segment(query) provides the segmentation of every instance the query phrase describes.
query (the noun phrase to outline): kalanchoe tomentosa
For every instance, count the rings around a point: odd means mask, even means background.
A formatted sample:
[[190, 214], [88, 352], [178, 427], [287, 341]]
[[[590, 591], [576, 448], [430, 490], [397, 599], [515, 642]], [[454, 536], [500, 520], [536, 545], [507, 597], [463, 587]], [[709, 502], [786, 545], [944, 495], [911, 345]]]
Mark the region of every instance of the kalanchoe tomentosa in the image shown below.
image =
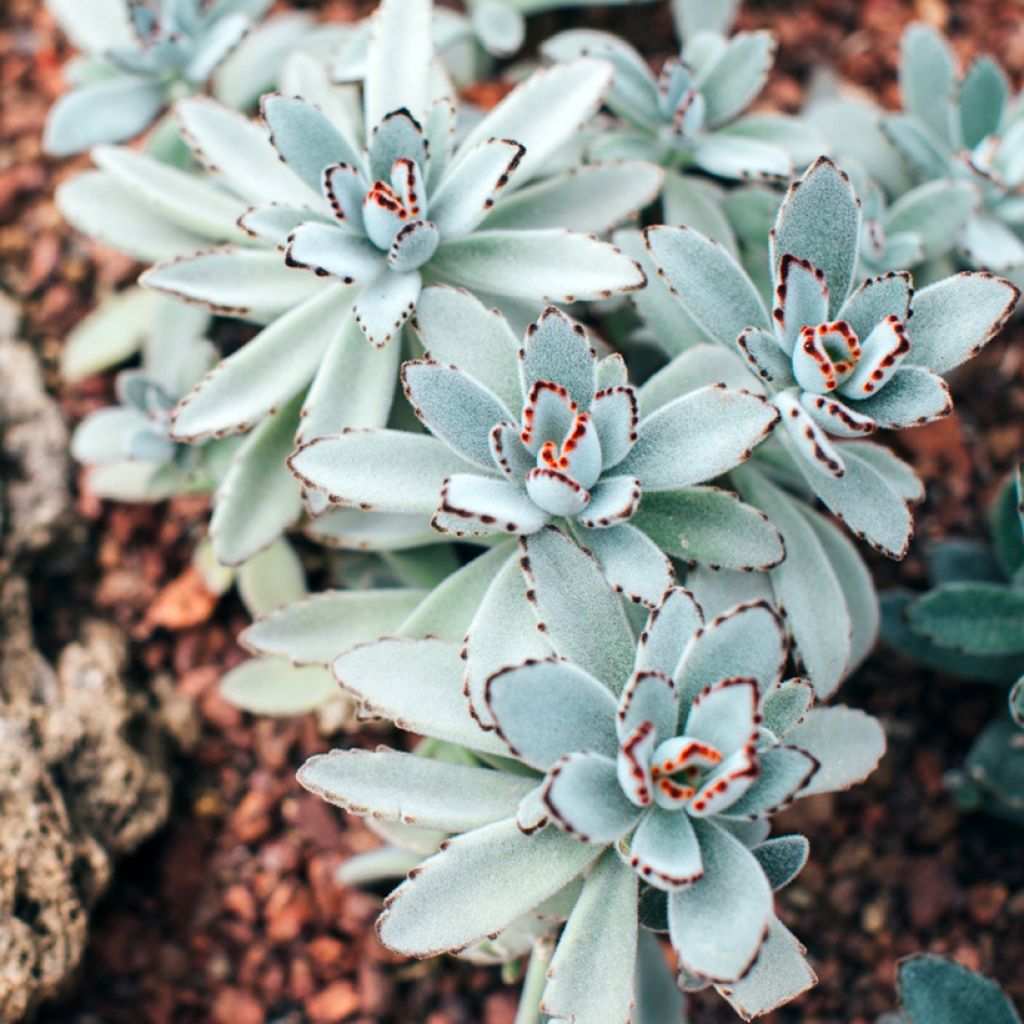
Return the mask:
[[[721, 561], [754, 569], [776, 564], [784, 555], [777, 536], [760, 515], [723, 492], [697, 487], [741, 463], [776, 422], [778, 413], [759, 396], [714, 385], [682, 396], [649, 415], [642, 415], [636, 392], [626, 381], [625, 366], [619, 355], [599, 361], [583, 328], [552, 307], [528, 331], [520, 348], [505, 322], [462, 291], [433, 287], [422, 298], [417, 322], [430, 359], [406, 363], [402, 371], [406, 395], [433, 437], [391, 430], [355, 431], [311, 441], [290, 458], [290, 466], [305, 485], [327, 493], [335, 503], [372, 512], [429, 517], [435, 529], [450, 536], [530, 535], [553, 520], [592, 550], [618, 588], [637, 601], [652, 604], [671, 582], [671, 568], [662, 550], [693, 559], [708, 557], [699, 540], [721, 526]], [[686, 541], [691, 528], [696, 534], [692, 550]], [[736, 562], [753, 553], [754, 562]]]
[[[378, 928], [383, 942], [402, 953], [423, 956], [459, 949], [500, 930], [582, 875], [585, 883], [555, 952], [541, 1007], [551, 1018], [622, 1024], [637, 998], [635, 971], [641, 898], [645, 925], [667, 931], [690, 984], [714, 983], [744, 1017], [765, 1012], [815, 983], [798, 942], [774, 916], [771, 890], [794, 877], [806, 860], [807, 842], [797, 835], [766, 841], [771, 811], [801, 795], [844, 788], [868, 775], [883, 752], [884, 739], [876, 721], [843, 707], [808, 710], [814, 694], [805, 681], [781, 681], [786, 655], [783, 628], [772, 608], [763, 603], [740, 607], [707, 624], [688, 592], [672, 588], [652, 612], [637, 644], [623, 607], [590, 557], [550, 527], [522, 541], [522, 577], [538, 618], [559, 657], [508, 665], [491, 676], [485, 689], [495, 731], [480, 729], [464, 700], [459, 646], [440, 640], [384, 640], [338, 655], [331, 668], [343, 687], [369, 710], [411, 730], [474, 750], [480, 767], [444, 764], [396, 752], [340, 751], [313, 759], [300, 772], [302, 784], [359, 813], [458, 834], [391, 896]], [[596, 962], [602, 984], [593, 983]]]
[[954, 54], [945, 39], [931, 27], [916, 22], [906, 29], [901, 45], [900, 82], [904, 112], [884, 118], [881, 128], [920, 180], [951, 178], [972, 182], [980, 195], [980, 208], [967, 222], [961, 244], [970, 264], [1008, 275], [1020, 284], [1024, 279], [1024, 145], [1024, 108], [1018, 98], [1012, 99], [1010, 81], [997, 63], [988, 57], [978, 58], [962, 76], [958, 73]]
[[[171, 100], [199, 89], [271, 7], [271, 0], [47, 0], [48, 6], [74, 42], [87, 54], [69, 68], [73, 89], [53, 106], [46, 124], [44, 146], [51, 154], [62, 156], [80, 152], [95, 144], [128, 140], [148, 127]], [[276, 25], [277, 31], [294, 43], [293, 25]], [[260, 60], [267, 62], [268, 53], [259, 53]], [[266, 81], [257, 73], [258, 85]]]
[[1011, 283], [986, 273], [963, 273], [914, 292], [909, 273], [892, 273], [855, 285], [861, 224], [861, 208], [847, 177], [823, 156], [794, 184], [781, 205], [771, 239], [774, 303], [771, 317], [749, 276], [723, 248], [694, 230], [654, 226], [645, 232], [647, 245], [666, 283], [707, 335], [742, 354], [781, 413], [782, 440], [809, 486], [849, 527], [889, 554], [901, 558], [909, 538], [910, 520], [899, 494], [906, 485], [886, 482], [890, 472], [862, 446], [836, 443], [832, 438], [859, 439], [881, 428], [918, 426], [950, 413], [952, 405], [947, 386], [940, 376], [976, 354], [1008, 319], [1016, 304], [1019, 292]]

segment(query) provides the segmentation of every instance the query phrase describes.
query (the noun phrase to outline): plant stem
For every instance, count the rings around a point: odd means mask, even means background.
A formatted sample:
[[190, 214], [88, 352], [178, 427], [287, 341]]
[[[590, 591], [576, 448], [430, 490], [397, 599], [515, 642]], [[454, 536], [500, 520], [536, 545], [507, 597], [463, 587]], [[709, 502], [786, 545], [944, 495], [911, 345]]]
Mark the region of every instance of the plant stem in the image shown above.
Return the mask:
[[540, 1010], [540, 1006], [547, 979], [547, 973], [554, 951], [554, 941], [549, 937], [544, 937], [536, 943], [530, 957], [529, 965], [523, 983], [520, 1001], [514, 1024], [544, 1024], [545, 1019]]

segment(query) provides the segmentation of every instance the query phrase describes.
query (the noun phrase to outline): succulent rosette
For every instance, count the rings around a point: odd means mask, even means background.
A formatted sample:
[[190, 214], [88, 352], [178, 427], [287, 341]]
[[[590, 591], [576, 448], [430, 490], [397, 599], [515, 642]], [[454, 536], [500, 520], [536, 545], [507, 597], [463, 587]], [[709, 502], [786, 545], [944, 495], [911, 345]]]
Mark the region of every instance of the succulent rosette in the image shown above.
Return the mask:
[[[429, 434], [392, 430], [357, 430], [308, 442], [290, 458], [290, 466], [305, 486], [325, 493], [344, 509], [318, 527], [344, 542], [347, 526], [386, 512], [409, 524], [408, 546], [433, 537], [495, 537], [532, 534], [555, 522], [595, 554], [616, 586], [636, 601], [652, 604], [672, 581], [667, 552], [692, 560], [750, 568], [775, 564], [784, 554], [776, 534], [760, 515], [729, 494], [703, 485], [742, 462], [776, 422], [779, 413], [760, 396], [715, 385], [699, 389], [646, 416], [619, 355], [599, 359], [583, 327], [555, 308], [548, 309], [518, 344], [506, 322], [467, 294], [448, 288], [431, 288], [422, 297], [417, 323], [429, 358], [406, 363], [402, 374], [407, 398]], [[391, 532], [385, 543], [395, 545], [399, 534]]]
[[[557, 945], [540, 1006], [550, 1018], [610, 1023], [627, 1019], [641, 992], [636, 967], [642, 930], [667, 931], [689, 988], [713, 983], [745, 1018], [772, 1009], [815, 983], [799, 943], [774, 915], [772, 892], [799, 872], [808, 853], [802, 836], [768, 838], [770, 814], [799, 796], [845, 788], [869, 774], [885, 749], [877, 722], [845, 707], [814, 709], [810, 684], [782, 678], [787, 651], [780, 617], [764, 602], [739, 607], [707, 623], [689, 592], [673, 587], [652, 610], [637, 640], [623, 605], [592, 558], [550, 527], [522, 540], [519, 585], [556, 654], [506, 665], [489, 676], [482, 698], [494, 723], [482, 728], [478, 705], [466, 703], [459, 645], [439, 639], [388, 639], [357, 647], [334, 658], [331, 671], [368, 712], [475, 753], [470, 764], [455, 764], [393, 751], [338, 751], [311, 759], [299, 774], [303, 785], [356, 813], [453, 834], [389, 899], [378, 930], [385, 945], [418, 957], [461, 949], [502, 930], [581, 878], [584, 883]], [[594, 964], [600, 964], [601, 986], [593, 985]]]
[[227, 101], [247, 106], [272, 84], [277, 65], [309, 28], [309, 19], [301, 14], [277, 17], [258, 30], [272, 0], [47, 0], [47, 6], [82, 54], [64, 69], [72, 87], [52, 108], [45, 127], [44, 146], [52, 155], [63, 156], [81, 152], [96, 144], [121, 142], [136, 136], [155, 122], [171, 101], [202, 89], [212, 75], [216, 92]]

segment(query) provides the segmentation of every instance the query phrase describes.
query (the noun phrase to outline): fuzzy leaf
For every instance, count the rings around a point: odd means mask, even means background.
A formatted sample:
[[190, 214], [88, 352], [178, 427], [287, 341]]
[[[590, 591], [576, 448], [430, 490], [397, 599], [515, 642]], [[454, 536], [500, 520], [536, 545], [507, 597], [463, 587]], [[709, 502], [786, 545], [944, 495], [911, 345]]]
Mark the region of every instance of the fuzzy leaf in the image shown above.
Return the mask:
[[604, 578], [597, 562], [556, 529], [548, 528], [522, 540], [524, 561], [523, 572], [535, 593], [534, 606], [539, 622], [545, 626], [545, 634], [557, 652], [605, 683], [614, 695], [620, 693], [630, 675], [634, 653], [634, 640], [620, 600]]
[[803, 796], [843, 790], [862, 781], [873, 772], [886, 749], [885, 735], [878, 721], [860, 711], [840, 705], [809, 710], [803, 721], [786, 736], [787, 742], [807, 752], [819, 761], [819, 769], [802, 792]]
[[981, 655], [1004, 655], [1024, 651], [1024, 593], [996, 584], [964, 582], [943, 585], [921, 596], [907, 608], [907, 619], [913, 628], [935, 642], [968, 654]]
[[396, 952], [423, 957], [460, 949], [503, 928], [535, 908], [583, 871], [601, 852], [600, 848], [585, 844], [550, 827], [528, 836], [521, 833], [514, 818], [466, 833], [452, 840], [442, 851], [422, 864], [416, 874], [391, 894], [377, 926], [381, 942]]
[[78, 323], [66, 337], [61, 353], [61, 373], [67, 381], [77, 381], [123, 362], [138, 351], [151, 326], [155, 310], [159, 304], [153, 295], [138, 287], [131, 287], [110, 296]]
[[613, 246], [586, 235], [554, 229], [520, 231], [480, 230], [461, 240], [443, 243], [431, 263], [432, 270], [447, 280], [474, 290], [501, 296], [548, 302], [569, 302], [595, 300], [639, 289], [645, 285], [645, 277], [639, 266]]
[[588, 751], [569, 753], [553, 765], [548, 774], [543, 793], [543, 800], [554, 821], [567, 832], [583, 842], [612, 843], [618, 840], [635, 825], [640, 812], [625, 796], [619, 782], [615, 761], [609, 757]]
[[893, 236], [902, 232], [914, 232], [919, 238], [926, 258], [937, 257], [949, 251], [956, 243], [978, 201], [977, 191], [970, 182], [932, 181], [901, 196], [888, 210], [885, 217], [886, 235]]
[[917, 955], [902, 961], [898, 969], [899, 992], [904, 1006], [914, 1024], [958, 1024], [962, 1021], [975, 1020], [991, 1024], [1020, 1024], [1021, 1019], [1008, 997], [996, 983], [948, 959], [932, 955]]
[[760, 296], [744, 270], [721, 245], [693, 230], [661, 226], [647, 229], [644, 233], [645, 241], [663, 280], [697, 322], [714, 340], [731, 347], [740, 333], [748, 327], [769, 327], [768, 316]]
[[662, 949], [657, 937], [641, 927], [638, 937], [638, 955], [636, 989], [637, 1007], [633, 1018], [634, 1024], [677, 1024], [685, 1019], [683, 996], [668, 969]]
[[396, 513], [429, 515], [436, 509], [444, 479], [467, 466], [442, 442], [431, 436], [393, 430], [350, 430], [336, 436], [317, 439], [301, 447], [289, 460], [290, 468], [306, 486], [326, 492], [333, 500], [350, 506]]
[[782, 889], [798, 876], [807, 862], [810, 851], [810, 844], [803, 835], [786, 835], [769, 839], [753, 848], [753, 852], [765, 873], [774, 892]]
[[363, 704], [367, 712], [387, 718], [402, 729], [491, 754], [507, 755], [507, 747], [495, 735], [483, 731], [472, 718], [459, 684], [464, 670], [457, 645], [434, 639], [413, 640], [389, 639], [357, 647], [335, 658], [330, 669], [343, 688]]
[[786, 745], [777, 747], [761, 752], [757, 756], [759, 775], [751, 787], [723, 811], [724, 815], [753, 818], [773, 814], [787, 806], [801, 794], [818, 770], [818, 761], [799, 748]]
[[859, 204], [848, 177], [827, 158], [822, 157], [791, 187], [780, 209], [771, 241], [773, 266], [777, 269], [786, 254], [806, 260], [824, 273], [828, 287], [830, 314], [835, 315], [844, 302], [852, 284], [858, 255], [861, 221]]
[[958, 102], [961, 134], [966, 148], [973, 149], [988, 136], [998, 134], [1001, 127], [1004, 113], [1010, 96], [1011, 88], [1005, 73], [991, 57], [983, 56], [973, 62], [960, 84]]
[[306, 594], [306, 583], [304, 569], [298, 556], [291, 544], [282, 536], [240, 565], [237, 575], [237, 584], [239, 595], [251, 617], [266, 614], [283, 606], [302, 599]]
[[430, 97], [430, 72], [433, 55], [431, 35], [431, 20], [432, 6], [428, 0], [384, 0], [371, 22], [371, 33], [367, 56], [364, 88], [365, 122], [370, 129], [379, 124], [387, 114], [404, 107], [417, 117], [425, 113]]
[[243, 710], [256, 714], [286, 716], [305, 714], [322, 706], [329, 700], [338, 696], [337, 684], [328, 672], [320, 666], [297, 667], [275, 658], [255, 658], [241, 663], [222, 677], [219, 686], [221, 694], [229, 703]]
[[767, 31], [738, 33], [729, 40], [728, 47], [714, 65], [706, 73], [699, 89], [706, 102], [706, 123], [712, 127], [726, 123], [742, 113], [763, 88], [774, 59], [776, 44], [773, 36]]
[[899, 79], [904, 109], [919, 119], [942, 142], [951, 145], [951, 113], [956, 85], [956, 72], [953, 54], [947, 42], [935, 29], [921, 22], [911, 23], [902, 36], [899, 69]]
[[369, 342], [377, 346], [387, 345], [414, 312], [422, 286], [422, 280], [418, 271], [400, 272], [386, 268], [376, 279], [365, 286], [355, 304], [354, 309], [356, 319]]
[[260, 618], [246, 629], [239, 639], [252, 652], [284, 657], [296, 664], [326, 664], [340, 653], [356, 645], [371, 642], [394, 633], [427, 594], [420, 589], [392, 589], [349, 591], [332, 590], [319, 593]]
[[666, 552], [685, 561], [696, 562], [716, 568], [765, 571], [781, 562], [785, 553], [781, 537], [762, 512], [740, 501], [730, 492], [710, 487], [696, 487], [683, 490], [647, 493], [643, 498], [640, 509], [631, 522], [645, 532]]
[[379, 749], [373, 752], [362, 750], [336, 750], [309, 758], [298, 772], [297, 779], [303, 787], [328, 802], [360, 816], [452, 832], [463, 832], [482, 827], [515, 814], [519, 801], [537, 785], [535, 779], [490, 769], [444, 762], [388, 749]]
[[[542, 1012], [557, 1019], [595, 1024], [619, 1024], [628, 1019], [634, 1000], [634, 967], [637, 956], [638, 929], [636, 912], [638, 889], [636, 873], [621, 861], [614, 851], [607, 851], [592, 869], [560, 939], [549, 970], [549, 979], [543, 994]], [[616, 927], [607, 927], [609, 921], [620, 922]]]
[[712, 385], [686, 395], [662, 407], [641, 421], [638, 440], [620, 467], [620, 471], [638, 477], [645, 492], [678, 489], [706, 482], [728, 471], [749, 457], [754, 447], [766, 436], [779, 418], [775, 409], [763, 399], [753, 394]]
[[733, 982], [745, 975], [761, 948], [765, 930], [771, 918], [772, 898], [770, 887], [756, 859], [739, 840], [711, 821], [695, 822], [705, 868], [705, 875], [696, 885], [671, 895], [669, 902], [669, 924], [672, 943], [679, 955], [681, 965], [688, 973], [719, 982]]
[[907, 324], [912, 348], [906, 360], [908, 364], [926, 367], [938, 373], [945, 373], [978, 353], [990, 339], [1002, 329], [1016, 306], [1019, 292], [1015, 285], [989, 274], [964, 272], [944, 279], [915, 293], [913, 303], [913, 316]]
[[715, 344], [698, 344], [679, 355], [645, 382], [639, 392], [641, 415], [647, 416], [680, 397], [707, 385], [718, 383], [730, 388], [758, 390], [759, 385], [751, 379], [750, 372], [736, 352]]
[[528, 328], [519, 359], [523, 394], [528, 396], [538, 381], [550, 382], [566, 388], [570, 398], [583, 411], [589, 410], [597, 385], [596, 356], [582, 326], [576, 323], [558, 309], [551, 307], [545, 311], [539, 321]]
[[83, 84], [62, 95], [53, 106], [46, 120], [43, 145], [48, 154], [59, 157], [82, 153], [96, 144], [127, 141], [140, 133], [153, 121], [165, 104], [164, 88], [158, 83], [123, 75]]
[[890, 315], [894, 315], [902, 322], [908, 321], [911, 299], [913, 294], [910, 275], [905, 272], [892, 272], [865, 280], [850, 296], [839, 311], [839, 319], [846, 321], [859, 339], [866, 339], [877, 324]]
[[682, 588], [674, 588], [665, 594], [661, 603], [651, 612], [640, 638], [636, 655], [636, 670], [641, 671], [659, 671], [669, 678], [673, 677], [684, 650], [703, 622], [703, 614], [690, 592]]
[[630, 523], [624, 523], [608, 528], [580, 529], [581, 541], [591, 552], [600, 564], [606, 578], [616, 591], [622, 593], [632, 601], [652, 607], [657, 604], [664, 593], [674, 583], [671, 563], [656, 543], [643, 532]]
[[908, 366], [899, 368], [881, 390], [872, 397], [857, 403], [857, 412], [868, 416], [884, 428], [897, 429], [922, 425], [944, 417], [952, 411], [952, 400], [947, 383], [935, 373], [922, 367]]

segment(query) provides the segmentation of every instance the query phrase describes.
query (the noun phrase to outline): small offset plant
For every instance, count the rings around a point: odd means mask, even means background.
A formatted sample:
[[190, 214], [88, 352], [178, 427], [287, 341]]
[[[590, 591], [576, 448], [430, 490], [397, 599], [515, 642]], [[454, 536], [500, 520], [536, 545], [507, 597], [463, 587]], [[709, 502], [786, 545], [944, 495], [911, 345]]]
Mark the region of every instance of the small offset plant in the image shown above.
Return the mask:
[[883, 594], [883, 637], [898, 650], [939, 670], [998, 685], [1010, 685], [1008, 713], [988, 724], [973, 746], [962, 771], [952, 777], [955, 792], [964, 808], [980, 808], [1024, 823], [1024, 488], [1019, 467], [1000, 491], [991, 513], [992, 547], [956, 540], [935, 544], [928, 553], [933, 588], [921, 596], [903, 589]]
[[81, 55], [67, 65], [64, 72], [73, 88], [53, 106], [46, 124], [44, 147], [55, 157], [85, 151], [95, 144], [128, 141], [152, 125], [173, 100], [203, 89], [212, 75], [222, 71], [216, 89], [234, 102], [249, 103], [273, 82], [273, 67], [284, 50], [294, 45], [307, 24], [304, 18], [278, 18], [269, 23], [268, 30], [250, 38], [248, 47], [239, 48], [271, 7], [271, 0], [47, 0], [47, 5]]
[[996, 983], [948, 958], [929, 954], [919, 954], [901, 961], [898, 967], [898, 985], [901, 1007], [900, 1012], [885, 1015], [877, 1024], [959, 1024], [971, 1020], [984, 1021], [988, 1024], [1021, 1024], [1021, 1018], [1010, 999]]
[[[745, 1018], [768, 1011], [814, 984], [799, 943], [774, 916], [771, 892], [796, 876], [807, 857], [807, 843], [799, 835], [767, 839], [770, 814], [799, 796], [847, 787], [870, 773], [885, 747], [881, 729], [871, 718], [841, 707], [812, 710], [813, 688], [802, 680], [782, 681], [786, 640], [777, 615], [767, 604], [744, 605], [708, 623], [687, 591], [672, 588], [651, 612], [637, 642], [623, 606], [594, 560], [555, 529], [547, 528], [522, 540], [519, 583], [556, 655], [512, 664], [488, 677], [480, 706], [466, 705], [460, 690], [465, 671], [458, 645], [434, 638], [386, 640], [354, 648], [332, 660], [333, 675], [368, 711], [416, 732], [475, 752], [464, 765], [393, 751], [340, 751], [314, 758], [299, 773], [304, 786], [359, 814], [454, 835], [389, 898], [378, 931], [385, 945], [419, 957], [465, 948], [512, 925], [582, 877], [583, 884], [543, 981], [529, 995], [549, 1018], [594, 1022], [639, 1021], [678, 1020], [680, 1000], [647, 1009], [649, 977], [638, 974], [639, 927], [668, 935], [690, 988], [713, 983]], [[665, 962], [657, 957], [648, 966], [664, 974]]]
[[[419, 957], [451, 952], [524, 981], [518, 1024], [680, 1024], [686, 993], [713, 986], [745, 1019], [774, 1010], [815, 984], [802, 944], [777, 918], [773, 894], [799, 875], [809, 853], [805, 836], [771, 836], [771, 817], [800, 797], [846, 789], [872, 772], [886, 745], [879, 722], [844, 706], [818, 706], [869, 653], [879, 628], [879, 600], [858, 549], [816, 501], [872, 546], [897, 559], [906, 552], [922, 487], [911, 467], [868, 437], [936, 420], [953, 407], [945, 375], [981, 349], [1014, 312], [1017, 287], [987, 271], [947, 275], [962, 237], [976, 266], [1000, 267], [993, 221], [1013, 232], [1019, 122], [993, 64], [977, 64], [958, 85], [938, 38], [913, 28], [906, 41], [903, 118], [860, 111], [860, 131], [838, 141], [819, 113], [795, 119], [755, 109], [775, 56], [768, 32], [729, 33], [737, 11], [732, 0], [673, 0], [680, 50], [656, 77], [643, 56], [616, 36], [581, 28], [541, 43], [542, 65], [510, 68], [513, 86], [490, 111], [455, 104], [456, 90], [482, 73], [521, 47], [525, 16], [581, 0], [468, 0], [464, 14], [421, 0], [384, 0], [363, 23], [321, 30], [304, 14], [278, 16], [256, 30], [267, 0], [47, 0], [81, 51], [46, 134], [54, 153], [90, 150], [96, 168], [66, 180], [57, 198], [66, 219], [92, 238], [149, 265], [137, 287], [109, 297], [69, 340], [63, 367], [71, 379], [119, 366], [118, 404], [82, 422], [73, 444], [95, 493], [138, 501], [213, 490], [210, 529], [193, 563], [213, 592], [235, 585], [255, 620], [240, 639], [253, 656], [222, 679], [225, 696], [254, 714], [318, 713], [325, 730], [352, 726], [354, 708], [422, 737], [411, 751], [348, 749], [312, 759], [299, 774], [306, 788], [366, 819], [385, 845], [347, 864], [350, 883], [408, 877], [388, 899], [378, 932], [390, 948]], [[1021, 565], [1018, 496], [1000, 499], [994, 568], [970, 577], [957, 550], [937, 554], [959, 596], [901, 597], [900, 637], [918, 653], [994, 641], [1000, 652], [940, 655], [981, 665], [1000, 684], [1018, 678]], [[981, 737], [958, 786], [977, 803], [1021, 815], [1021, 731], [1008, 716]], [[331, 588], [310, 594], [291, 528], [332, 549], [316, 565]], [[946, 138], [929, 142], [940, 100], [957, 113]], [[1024, 685], [1016, 684], [1010, 714], [1023, 717]], [[828, 158], [827, 137], [855, 182]], [[256, 325], [226, 332], [220, 316]], [[966, 625], [952, 613], [966, 595]]]

